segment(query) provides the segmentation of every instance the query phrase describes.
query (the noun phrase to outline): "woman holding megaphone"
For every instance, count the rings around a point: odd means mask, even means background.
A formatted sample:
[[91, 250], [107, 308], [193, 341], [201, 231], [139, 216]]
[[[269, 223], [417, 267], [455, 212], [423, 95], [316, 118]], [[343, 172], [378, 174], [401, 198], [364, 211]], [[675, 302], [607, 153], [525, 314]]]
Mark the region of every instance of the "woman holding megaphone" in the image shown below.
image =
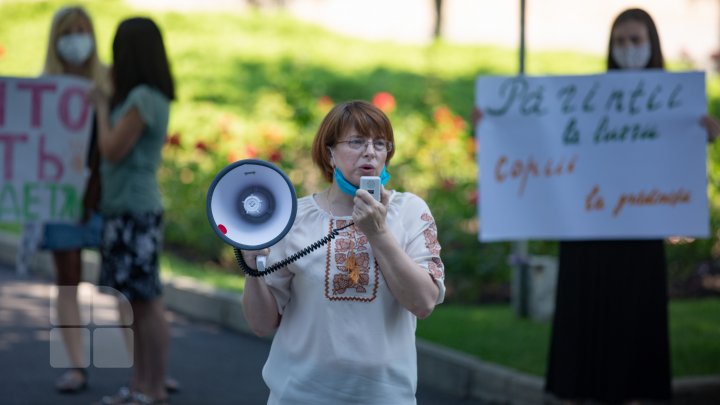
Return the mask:
[[338, 104], [325, 117], [314, 139], [312, 157], [330, 186], [326, 190], [299, 199], [293, 227], [281, 240], [269, 249], [242, 252], [242, 259], [254, 269], [257, 255], [268, 255], [268, 263], [279, 262], [334, 230], [339, 230], [330, 242], [282, 268], [263, 277], [247, 277], [243, 298], [243, 311], [251, 329], [259, 336], [275, 333], [270, 353], [263, 370], [263, 377], [270, 390], [269, 403], [303, 403], [326, 404], [349, 403], [414, 404], [417, 381], [415, 331], [417, 318], [426, 318], [444, 298], [444, 271], [435, 222], [426, 203], [416, 195], [382, 188], [379, 202], [366, 190], [358, 188], [362, 176], [378, 176], [384, 186], [390, 176], [385, 168], [394, 153], [393, 131], [388, 116], [371, 104], [361, 100]]

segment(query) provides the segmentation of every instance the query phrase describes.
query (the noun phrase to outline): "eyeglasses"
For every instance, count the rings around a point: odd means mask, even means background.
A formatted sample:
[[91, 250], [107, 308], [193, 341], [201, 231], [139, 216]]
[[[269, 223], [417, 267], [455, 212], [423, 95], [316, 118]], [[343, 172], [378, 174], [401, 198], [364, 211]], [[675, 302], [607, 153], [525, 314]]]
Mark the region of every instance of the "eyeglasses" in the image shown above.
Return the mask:
[[392, 151], [393, 143], [382, 139], [371, 139], [354, 138], [344, 141], [338, 141], [337, 144], [346, 143], [353, 150], [357, 151], [366, 149], [368, 145], [372, 143], [374, 150], [378, 152], [388, 152]]

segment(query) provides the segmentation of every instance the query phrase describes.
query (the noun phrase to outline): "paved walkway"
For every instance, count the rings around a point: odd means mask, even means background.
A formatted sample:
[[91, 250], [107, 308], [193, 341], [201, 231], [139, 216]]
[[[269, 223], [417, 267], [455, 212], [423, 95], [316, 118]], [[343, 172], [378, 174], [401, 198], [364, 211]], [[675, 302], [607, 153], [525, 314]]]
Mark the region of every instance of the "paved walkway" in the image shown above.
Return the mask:
[[[5, 405], [22, 404], [90, 404], [104, 395], [113, 393], [129, 379], [129, 370], [125, 368], [89, 368], [89, 388], [79, 395], [61, 395], [54, 392], [53, 383], [61, 371], [51, 366], [50, 321], [51, 305], [51, 281], [37, 276], [24, 278], [18, 276], [6, 266], [0, 268], [0, 394], [0, 403]], [[191, 320], [168, 310], [168, 317], [171, 321], [171, 346], [169, 364], [169, 373], [179, 380], [182, 386], [181, 392], [171, 395], [172, 404], [265, 404], [268, 392], [260, 373], [270, 346], [270, 341], [245, 334], [229, 331], [209, 323]], [[480, 403], [472, 400], [462, 400], [421, 385], [417, 397], [419, 405], [467, 405]], [[93, 321], [114, 316], [114, 299], [101, 294], [92, 294]], [[102, 327], [91, 323], [88, 328], [92, 331]]]

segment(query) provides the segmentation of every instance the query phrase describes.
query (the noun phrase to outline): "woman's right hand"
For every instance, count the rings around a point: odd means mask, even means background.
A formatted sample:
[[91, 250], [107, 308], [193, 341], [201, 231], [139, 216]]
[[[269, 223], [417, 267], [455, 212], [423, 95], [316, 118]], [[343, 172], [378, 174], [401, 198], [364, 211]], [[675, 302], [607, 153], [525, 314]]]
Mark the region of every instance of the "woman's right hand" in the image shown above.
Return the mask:
[[481, 109], [480, 110], [477, 106], [473, 108], [472, 117], [472, 132], [474, 133], [478, 125], [482, 119], [484, 114], [483, 113]]
[[[258, 336], [268, 336], [274, 332], [277, 328], [281, 319], [278, 308], [277, 302], [264, 277], [246, 277], [244, 291], [242, 295], [242, 310], [250, 328], [250, 330]], [[243, 259], [248, 267], [257, 270], [256, 259], [258, 256], [267, 255], [271, 252], [269, 248], [258, 250], [240, 250]]]
[[257, 256], [267, 256], [270, 252], [269, 248], [258, 250], [241, 250], [242, 257], [246, 264], [253, 270], [257, 270]]
[[720, 122], [715, 118], [707, 114], [702, 116], [700, 122], [702, 126], [706, 129], [707, 135], [707, 142], [710, 143], [714, 142], [720, 135]]

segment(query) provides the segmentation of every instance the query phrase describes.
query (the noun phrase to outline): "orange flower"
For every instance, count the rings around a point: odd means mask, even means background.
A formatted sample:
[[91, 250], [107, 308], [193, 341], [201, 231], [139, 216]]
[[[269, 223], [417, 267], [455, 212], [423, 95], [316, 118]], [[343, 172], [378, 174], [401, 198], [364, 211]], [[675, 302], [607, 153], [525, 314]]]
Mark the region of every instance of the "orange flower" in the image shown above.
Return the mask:
[[325, 95], [326, 96], [321, 96], [317, 101], [317, 107], [321, 112], [326, 113], [333, 107], [334, 103], [332, 99], [329, 96]]
[[247, 145], [245, 148], [245, 155], [249, 158], [255, 158], [257, 155], [257, 150], [254, 146], [250, 145]]
[[440, 106], [435, 110], [434, 117], [435, 121], [439, 123], [443, 123], [448, 122], [452, 120], [452, 114], [450, 110], [445, 106]]
[[354, 254], [351, 254], [348, 259], [347, 266], [349, 274], [349, 277], [352, 283], [353, 284], [357, 284], [359, 279], [360, 271]]
[[391, 113], [395, 110], [396, 106], [396, 102], [394, 96], [388, 92], [379, 92], [374, 95], [372, 100], [372, 104], [379, 108], [381, 110], [386, 113]]

